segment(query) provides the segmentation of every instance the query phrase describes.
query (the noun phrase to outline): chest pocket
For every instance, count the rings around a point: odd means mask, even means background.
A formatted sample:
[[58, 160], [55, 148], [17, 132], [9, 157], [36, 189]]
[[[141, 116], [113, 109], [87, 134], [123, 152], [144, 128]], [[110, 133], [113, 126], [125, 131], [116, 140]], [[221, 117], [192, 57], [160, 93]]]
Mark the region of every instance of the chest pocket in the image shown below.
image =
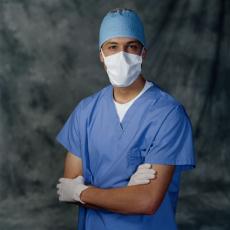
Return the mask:
[[140, 164], [144, 163], [145, 158], [143, 152], [144, 151], [142, 151], [138, 148], [134, 148], [132, 149], [131, 149], [129, 153], [127, 155], [127, 166], [129, 170], [134, 171], [135, 171]]

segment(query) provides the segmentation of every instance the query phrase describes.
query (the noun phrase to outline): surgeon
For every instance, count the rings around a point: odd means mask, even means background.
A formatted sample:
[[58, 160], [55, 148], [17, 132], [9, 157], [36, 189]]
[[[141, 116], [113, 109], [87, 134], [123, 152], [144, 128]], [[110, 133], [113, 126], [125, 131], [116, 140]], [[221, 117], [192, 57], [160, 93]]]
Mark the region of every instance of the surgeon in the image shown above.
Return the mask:
[[171, 96], [158, 87], [154, 82], [146, 80], [142, 73], [142, 66], [147, 50], [143, 26], [141, 20], [133, 10], [127, 9], [116, 9], [107, 13], [101, 23], [99, 37], [99, 45], [100, 59], [103, 64], [111, 84], [107, 85], [99, 91], [83, 99], [79, 102], [58, 134], [57, 139], [67, 150], [63, 179], [59, 179], [57, 186], [57, 193], [60, 201], [79, 204], [78, 225], [78, 230], [154, 230], [173, 230], [177, 229], [175, 218], [176, 209], [180, 184], [180, 177], [182, 172], [195, 167], [195, 161], [191, 123], [183, 106]]

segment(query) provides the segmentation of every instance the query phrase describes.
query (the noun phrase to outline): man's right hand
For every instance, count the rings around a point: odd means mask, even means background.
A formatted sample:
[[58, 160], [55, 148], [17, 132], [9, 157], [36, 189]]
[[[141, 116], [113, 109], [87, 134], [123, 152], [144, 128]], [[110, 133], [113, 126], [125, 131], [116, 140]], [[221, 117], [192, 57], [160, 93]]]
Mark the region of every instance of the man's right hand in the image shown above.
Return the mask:
[[61, 178], [60, 177], [59, 182], [56, 187], [57, 187], [57, 193], [59, 197], [59, 201], [72, 202], [79, 202], [83, 203], [80, 198], [81, 192], [88, 188], [90, 186], [86, 186], [84, 183], [84, 179], [81, 175], [73, 179], [65, 178]]
[[147, 184], [149, 183], [151, 179], [155, 179], [156, 177], [156, 172], [155, 170], [151, 168], [151, 164], [147, 163], [145, 163], [140, 165], [139, 165], [136, 172], [132, 175], [129, 181], [128, 186], [143, 184]]

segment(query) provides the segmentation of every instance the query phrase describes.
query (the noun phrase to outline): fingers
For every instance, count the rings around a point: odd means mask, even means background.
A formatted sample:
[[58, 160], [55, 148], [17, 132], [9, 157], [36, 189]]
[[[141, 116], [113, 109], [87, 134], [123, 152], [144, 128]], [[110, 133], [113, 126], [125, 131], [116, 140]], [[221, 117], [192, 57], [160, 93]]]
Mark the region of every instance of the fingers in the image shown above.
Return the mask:
[[146, 184], [150, 183], [150, 180], [155, 179], [157, 176], [157, 171], [156, 171], [152, 168], [152, 164], [148, 163], [144, 163], [144, 164], [139, 165], [135, 173], [132, 175], [128, 184], [128, 186], [133, 185]]
[[59, 201], [64, 201], [62, 196], [63, 195], [59, 194]]
[[137, 185], [149, 184], [150, 182], [150, 180], [148, 179], [136, 179], [136, 178], [132, 180], [128, 183], [128, 186]]
[[72, 179], [66, 178], [59, 178], [58, 182], [59, 181], [61, 183], [67, 181]]
[[139, 180], [152, 179], [156, 178], [156, 175], [154, 174], [137, 174], [136, 176], [135, 174], [135, 179]]
[[61, 190], [57, 190], [57, 193], [60, 197], [61, 193]]
[[156, 174], [156, 171], [154, 169], [150, 169], [142, 168], [143, 169], [138, 169], [136, 172], [136, 174]]
[[70, 178], [59, 178], [57, 185], [56, 184], [57, 193], [59, 201], [68, 201], [73, 200], [73, 194], [75, 187], [81, 184], [83, 185], [84, 184], [84, 180], [83, 176], [79, 176], [77, 177], [72, 179]]
[[132, 185], [146, 184], [150, 183], [150, 180], [152, 180], [156, 178], [156, 172], [155, 174], [153, 173], [135, 173], [131, 178], [129, 184], [128, 184], [129, 186]]
[[146, 168], [147, 169], [151, 168], [151, 164], [149, 163], [146, 163], [142, 164], [138, 166], [138, 170], [141, 169]]
[[141, 166], [143, 166], [142, 168], [140, 167], [131, 178], [131, 181], [130, 181], [132, 185], [137, 184], [146, 184], [150, 182], [150, 180], [155, 179], [156, 177], [157, 172], [154, 169], [150, 168], [146, 168], [144, 167], [148, 167], [149, 164], [145, 165], [147, 164]]
[[57, 190], [58, 189], [61, 189], [61, 184], [60, 183], [56, 185]]
[[59, 178], [59, 180], [57, 180], [61, 183], [63, 182], [74, 181], [78, 181], [82, 183], [84, 183], [84, 177], [82, 176], [78, 176], [72, 179], [70, 178]]
[[63, 200], [62, 196], [63, 198], [62, 194], [63, 194], [62, 188], [62, 184], [66, 182], [67, 180], [66, 179], [68, 178], [60, 178], [58, 181], [60, 182], [56, 185], [57, 191], [57, 193], [59, 201], [62, 201]]
[[136, 180], [130, 185], [141, 185], [150, 183], [150, 180], [146, 179], [147, 180]]
[[59, 197], [59, 202], [60, 200], [62, 192], [61, 185], [62, 184], [57, 184], [56, 189], [57, 187], [57, 194]]

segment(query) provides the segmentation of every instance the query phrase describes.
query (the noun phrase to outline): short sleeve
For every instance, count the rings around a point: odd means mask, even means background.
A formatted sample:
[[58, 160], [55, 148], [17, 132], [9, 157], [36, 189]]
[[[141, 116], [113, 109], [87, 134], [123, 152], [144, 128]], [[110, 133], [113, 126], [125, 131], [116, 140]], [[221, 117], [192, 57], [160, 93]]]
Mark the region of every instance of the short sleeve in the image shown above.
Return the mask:
[[145, 160], [146, 163], [176, 165], [182, 170], [191, 169], [195, 167], [195, 157], [192, 133], [191, 123], [184, 109], [181, 105], [179, 105], [174, 107], [166, 117], [158, 131], [158, 132], [149, 150], [146, 155]]
[[70, 152], [74, 154], [79, 157], [81, 157], [80, 137], [79, 126], [79, 118], [80, 106], [78, 105], [70, 115], [63, 127], [60, 131], [56, 137], [56, 140], [61, 144]]

